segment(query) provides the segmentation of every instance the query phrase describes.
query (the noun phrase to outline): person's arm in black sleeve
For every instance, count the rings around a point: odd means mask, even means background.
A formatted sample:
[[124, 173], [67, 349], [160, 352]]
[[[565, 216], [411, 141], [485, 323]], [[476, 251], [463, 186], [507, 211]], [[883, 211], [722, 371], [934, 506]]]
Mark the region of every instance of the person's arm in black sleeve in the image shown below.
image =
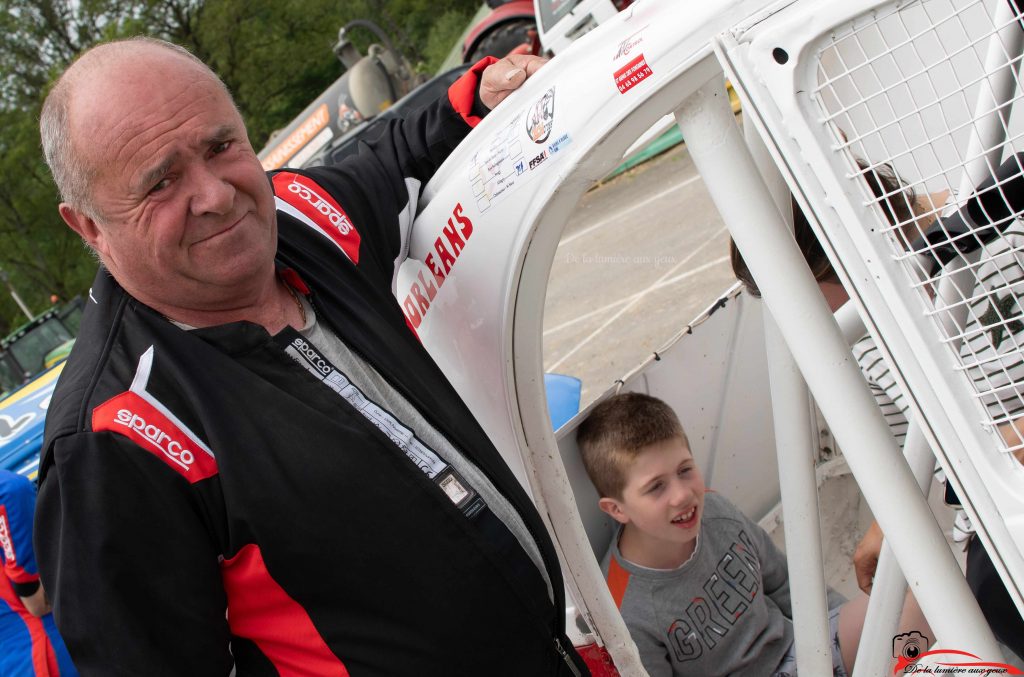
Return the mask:
[[42, 578], [53, 604], [55, 618], [75, 664], [82, 675], [228, 675], [232, 666], [226, 608], [216, 547], [204, 522], [194, 488], [150, 453], [112, 433], [84, 433], [56, 439], [44, 464], [37, 505], [35, 542]]
[[489, 57], [480, 61], [455, 82], [439, 100], [401, 118], [390, 119], [376, 138], [361, 145], [359, 154], [334, 167], [319, 167], [301, 172], [313, 179], [335, 198], [350, 218], [360, 238], [358, 266], [365, 270], [369, 265], [390, 287], [396, 269], [403, 259], [421, 190], [449, 155], [480, 121], [483, 114], [497, 105], [541, 67], [545, 60], [529, 55], [511, 55], [500, 60]]

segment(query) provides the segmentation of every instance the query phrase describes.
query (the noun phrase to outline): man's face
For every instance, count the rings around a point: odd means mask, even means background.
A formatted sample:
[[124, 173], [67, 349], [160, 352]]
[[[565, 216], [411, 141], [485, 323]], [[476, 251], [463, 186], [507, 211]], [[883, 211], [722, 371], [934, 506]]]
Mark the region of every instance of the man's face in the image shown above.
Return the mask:
[[155, 307], [221, 310], [242, 302], [255, 280], [272, 272], [276, 241], [274, 199], [270, 185], [250, 145], [241, 119], [221, 87], [194, 65], [177, 56], [158, 54], [145, 73], [121, 77], [117, 85], [120, 96], [111, 97], [109, 82], [76, 97], [73, 108], [78, 114], [71, 134], [95, 173], [91, 186], [96, 217], [84, 238], [97, 250], [115, 278], [134, 296]]
[[621, 499], [614, 500], [616, 510], [608, 512], [622, 524], [630, 524], [654, 547], [661, 549], [692, 543], [699, 533], [704, 501], [705, 488], [702, 476], [688, 447], [682, 439], [678, 437], [644, 447], [628, 467], [625, 486]]

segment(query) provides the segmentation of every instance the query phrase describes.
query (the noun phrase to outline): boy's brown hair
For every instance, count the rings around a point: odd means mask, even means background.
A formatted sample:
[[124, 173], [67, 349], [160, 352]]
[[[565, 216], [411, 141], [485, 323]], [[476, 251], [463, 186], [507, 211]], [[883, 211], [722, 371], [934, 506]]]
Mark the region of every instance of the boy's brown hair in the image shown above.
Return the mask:
[[577, 429], [577, 439], [585, 469], [600, 496], [621, 499], [626, 480], [626, 469], [644, 447], [678, 437], [689, 447], [688, 439], [678, 418], [670, 406], [660, 399], [640, 393], [622, 393], [614, 396], [598, 405]]

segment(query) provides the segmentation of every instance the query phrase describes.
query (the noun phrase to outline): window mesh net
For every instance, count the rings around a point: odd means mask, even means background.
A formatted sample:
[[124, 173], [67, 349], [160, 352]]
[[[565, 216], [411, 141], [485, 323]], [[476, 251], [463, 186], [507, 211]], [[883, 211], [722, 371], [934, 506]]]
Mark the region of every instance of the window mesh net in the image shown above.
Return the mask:
[[1024, 450], [1024, 205], [1024, 113], [1017, 104], [1022, 94], [1019, 72], [1024, 24], [1019, 0], [934, 0], [891, 5], [859, 18], [818, 45], [816, 86], [813, 92], [822, 120], [834, 137], [834, 151], [841, 155], [854, 189], [875, 214], [875, 223], [864, 224], [885, 241], [881, 248], [899, 264], [905, 283], [916, 290], [920, 311], [934, 325], [939, 339], [949, 348], [952, 368], [964, 371], [985, 414], [980, 424], [998, 431], [1004, 451]]

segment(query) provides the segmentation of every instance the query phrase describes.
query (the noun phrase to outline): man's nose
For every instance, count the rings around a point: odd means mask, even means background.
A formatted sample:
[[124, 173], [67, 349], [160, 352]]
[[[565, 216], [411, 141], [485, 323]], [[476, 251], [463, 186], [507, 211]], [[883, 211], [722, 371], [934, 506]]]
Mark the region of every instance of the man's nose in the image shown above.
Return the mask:
[[200, 216], [207, 214], [226, 214], [231, 211], [236, 193], [235, 187], [223, 176], [211, 170], [202, 163], [193, 173], [190, 209], [193, 215]]

